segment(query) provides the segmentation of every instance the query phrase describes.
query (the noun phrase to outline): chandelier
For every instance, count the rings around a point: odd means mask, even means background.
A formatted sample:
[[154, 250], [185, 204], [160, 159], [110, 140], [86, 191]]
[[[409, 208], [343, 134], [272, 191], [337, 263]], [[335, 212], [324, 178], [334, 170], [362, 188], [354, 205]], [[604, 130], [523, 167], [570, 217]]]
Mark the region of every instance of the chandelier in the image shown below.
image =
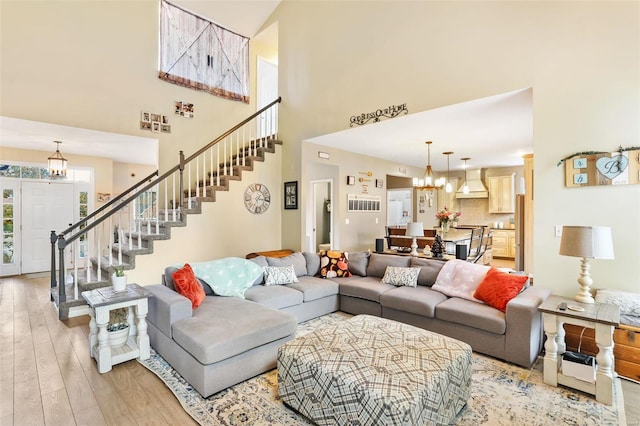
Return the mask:
[[435, 190], [439, 190], [444, 188], [444, 184], [440, 180], [436, 181], [434, 180], [433, 175], [432, 167], [430, 163], [430, 146], [432, 143], [432, 141], [426, 141], [425, 144], [427, 145], [428, 153], [428, 160], [423, 179], [415, 178], [413, 180], [413, 185], [416, 189], [430, 191]]
[[48, 157], [48, 164], [49, 174], [50, 178], [65, 178], [67, 174], [67, 161], [62, 155], [59, 150], [59, 146], [62, 142], [58, 141], [54, 141], [57, 145], [55, 153]]

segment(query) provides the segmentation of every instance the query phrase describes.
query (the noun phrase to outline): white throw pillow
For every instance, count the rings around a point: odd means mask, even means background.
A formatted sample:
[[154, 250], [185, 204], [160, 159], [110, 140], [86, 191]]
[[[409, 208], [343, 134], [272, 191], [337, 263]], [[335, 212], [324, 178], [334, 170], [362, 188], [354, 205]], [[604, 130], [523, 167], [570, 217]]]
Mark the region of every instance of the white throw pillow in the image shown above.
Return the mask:
[[475, 290], [483, 280], [490, 268], [489, 266], [479, 265], [461, 260], [453, 259], [446, 262], [440, 271], [432, 288], [434, 290], [451, 297], [457, 297], [476, 302], [483, 303], [483, 302], [473, 297]]
[[264, 285], [268, 286], [271, 285], [278, 285], [287, 284], [295, 282], [299, 282], [295, 273], [294, 264], [286, 266], [268, 266], [264, 268], [265, 280]]
[[421, 270], [419, 267], [401, 267], [387, 266], [383, 277], [380, 283], [398, 286], [416, 287], [418, 276]]

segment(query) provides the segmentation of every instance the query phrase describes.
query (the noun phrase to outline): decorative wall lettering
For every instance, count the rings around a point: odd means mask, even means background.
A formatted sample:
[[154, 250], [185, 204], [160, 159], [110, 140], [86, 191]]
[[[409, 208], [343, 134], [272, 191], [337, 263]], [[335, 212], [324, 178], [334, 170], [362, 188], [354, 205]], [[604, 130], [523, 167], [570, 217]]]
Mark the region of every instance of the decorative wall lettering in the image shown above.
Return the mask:
[[[578, 153], [561, 160], [558, 165], [565, 162], [565, 187], [595, 186], [640, 184], [640, 148], [636, 147], [624, 149], [621, 146], [619, 150], [611, 153], [606, 153], [590, 151], [582, 153]], [[573, 158], [573, 161], [565, 161]]]
[[372, 120], [375, 122], [379, 122], [382, 117], [393, 118], [401, 114], [408, 114], [408, 111], [406, 103], [399, 105], [391, 105], [387, 107], [382, 109], [378, 109], [375, 111], [367, 113], [362, 113], [359, 115], [352, 116], [350, 119], [350, 127], [353, 127], [355, 125], [363, 125], [367, 123]]

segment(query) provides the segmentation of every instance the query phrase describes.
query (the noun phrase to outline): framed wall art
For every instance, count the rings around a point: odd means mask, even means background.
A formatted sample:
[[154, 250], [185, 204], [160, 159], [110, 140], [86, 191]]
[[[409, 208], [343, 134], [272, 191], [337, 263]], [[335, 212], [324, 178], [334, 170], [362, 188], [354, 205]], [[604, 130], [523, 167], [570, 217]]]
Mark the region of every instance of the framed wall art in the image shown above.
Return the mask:
[[284, 209], [298, 209], [298, 182], [296, 181], [284, 182]]

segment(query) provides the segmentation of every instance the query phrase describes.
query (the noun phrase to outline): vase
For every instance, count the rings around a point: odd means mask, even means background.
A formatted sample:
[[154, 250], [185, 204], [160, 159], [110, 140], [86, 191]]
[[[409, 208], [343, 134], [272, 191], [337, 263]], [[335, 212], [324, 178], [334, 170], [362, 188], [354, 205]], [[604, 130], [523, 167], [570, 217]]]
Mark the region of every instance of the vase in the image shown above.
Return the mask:
[[450, 227], [450, 222], [448, 221], [442, 221], [441, 224], [442, 233], [446, 233], [449, 231]]
[[111, 278], [113, 289], [116, 292], [122, 292], [126, 290], [127, 284], [127, 279], [126, 275], [118, 277], [114, 273]]
[[129, 326], [118, 330], [108, 332], [109, 336], [109, 343], [111, 347], [116, 348], [123, 346], [127, 341], [129, 334]]

